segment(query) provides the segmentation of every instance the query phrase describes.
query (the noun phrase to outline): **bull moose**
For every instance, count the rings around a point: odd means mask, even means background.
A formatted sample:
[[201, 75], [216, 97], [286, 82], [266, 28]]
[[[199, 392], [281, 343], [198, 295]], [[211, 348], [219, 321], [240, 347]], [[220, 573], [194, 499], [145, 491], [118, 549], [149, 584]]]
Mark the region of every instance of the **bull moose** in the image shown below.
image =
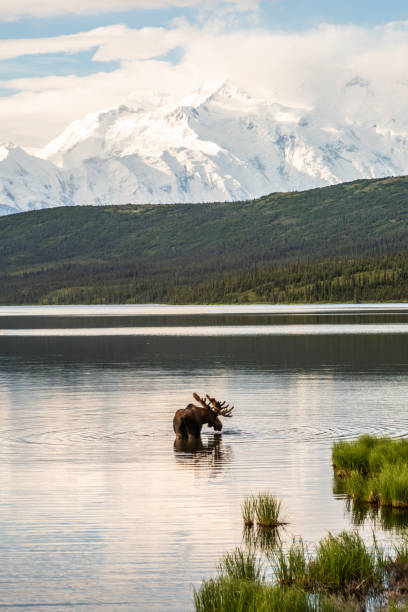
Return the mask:
[[190, 403], [186, 408], [177, 410], [174, 416], [173, 423], [173, 427], [177, 439], [185, 439], [192, 438], [199, 439], [202, 427], [205, 423], [217, 432], [221, 431], [223, 426], [219, 416], [227, 417], [231, 417], [234, 406], [230, 408], [226, 402], [218, 402], [215, 398], [211, 398], [207, 393], [206, 397], [208, 401], [200, 397], [197, 393], [193, 393], [194, 399], [201, 405], [200, 407]]

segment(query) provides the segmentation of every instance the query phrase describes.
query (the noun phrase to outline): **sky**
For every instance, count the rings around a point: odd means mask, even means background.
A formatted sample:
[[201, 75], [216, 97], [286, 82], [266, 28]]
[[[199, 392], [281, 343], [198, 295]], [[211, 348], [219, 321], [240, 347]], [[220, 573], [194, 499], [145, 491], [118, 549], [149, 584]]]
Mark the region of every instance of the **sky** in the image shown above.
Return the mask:
[[228, 2], [217, 0], [7, 0], [0, 1], [0, 142], [13, 142], [35, 153], [55, 137], [71, 122], [93, 112], [122, 104], [147, 105], [166, 100], [176, 101], [195, 89], [228, 79], [255, 96], [263, 97], [289, 105], [308, 108], [318, 105], [326, 110], [334, 107], [347, 82], [365, 84], [389, 112], [408, 103], [408, 6], [405, 0], [234, 0]]

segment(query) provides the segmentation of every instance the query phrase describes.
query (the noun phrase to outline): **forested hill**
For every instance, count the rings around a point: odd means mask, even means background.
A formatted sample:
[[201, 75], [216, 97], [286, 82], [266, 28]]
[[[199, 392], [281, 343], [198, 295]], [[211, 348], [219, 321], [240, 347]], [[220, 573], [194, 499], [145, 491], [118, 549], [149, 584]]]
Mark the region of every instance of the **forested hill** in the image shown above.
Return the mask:
[[[358, 181], [304, 192], [274, 194], [248, 202], [166, 205], [56, 208], [13, 215], [0, 218], [0, 303], [53, 303], [135, 301], [178, 301], [212, 301], [208, 287], [232, 278], [247, 278], [256, 265], [258, 279], [260, 270], [272, 270], [294, 262], [301, 266], [308, 261], [322, 274], [333, 274], [315, 266], [315, 262], [325, 260], [334, 273], [333, 262], [342, 259], [345, 266], [360, 259], [370, 268], [387, 268], [390, 258], [377, 256], [398, 253], [399, 262], [404, 261], [404, 253], [408, 251], [408, 177]], [[394, 290], [389, 299], [398, 299], [398, 281], [394, 273]], [[200, 284], [208, 294], [208, 300], [196, 291]], [[239, 290], [233, 300], [241, 300]], [[244, 300], [251, 293], [247, 286]], [[293, 297], [294, 302], [307, 299]], [[223, 301], [219, 294], [214, 300]]]

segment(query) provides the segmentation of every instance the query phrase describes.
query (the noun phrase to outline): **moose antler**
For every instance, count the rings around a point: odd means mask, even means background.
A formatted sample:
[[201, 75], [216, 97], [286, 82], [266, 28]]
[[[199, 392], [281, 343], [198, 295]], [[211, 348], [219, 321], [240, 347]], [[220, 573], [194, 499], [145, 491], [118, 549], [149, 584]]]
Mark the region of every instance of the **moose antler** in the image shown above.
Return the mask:
[[215, 398], [211, 398], [208, 394], [206, 396], [209, 401], [212, 405], [212, 410], [221, 416], [226, 417], [231, 417], [234, 407], [233, 405], [230, 409], [229, 404], [225, 405], [226, 404], [225, 400], [224, 402], [218, 402]]
[[211, 408], [211, 406], [206, 403], [205, 399], [201, 398], [198, 394], [194, 392], [193, 395], [194, 399], [198, 402], [205, 408]]

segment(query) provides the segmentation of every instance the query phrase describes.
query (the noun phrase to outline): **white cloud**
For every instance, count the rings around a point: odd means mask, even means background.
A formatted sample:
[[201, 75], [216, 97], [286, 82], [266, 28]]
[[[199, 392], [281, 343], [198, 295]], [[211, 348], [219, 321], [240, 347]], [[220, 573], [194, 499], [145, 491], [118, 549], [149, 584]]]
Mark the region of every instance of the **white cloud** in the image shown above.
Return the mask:
[[181, 22], [179, 26], [171, 29], [159, 28], [144, 28], [137, 30], [132, 30], [123, 25], [116, 25], [98, 28], [90, 31], [70, 35], [32, 39], [13, 39], [0, 41], [0, 61], [29, 55], [65, 53], [76, 53], [97, 47], [94, 59], [99, 61], [122, 60], [130, 59], [134, 60], [158, 57], [166, 53], [171, 49], [179, 45], [179, 41], [187, 42], [190, 28]]
[[[84, 77], [75, 76], [15, 79], [1, 82], [0, 86], [17, 89], [19, 94], [0, 98], [0, 141], [6, 139], [26, 146], [40, 147], [62, 130], [68, 122], [90, 112], [119, 104], [131, 96], [133, 100], [146, 92], [159, 91], [175, 99], [200, 86], [204, 81], [229, 78], [254, 95], [264, 96], [285, 104], [304, 106], [320, 105], [321, 113], [333, 117], [358, 111], [360, 116], [369, 116], [374, 103], [389, 116], [404, 117], [408, 101], [406, 58], [408, 54], [408, 23], [396, 23], [374, 28], [350, 26], [323, 26], [307, 32], [295, 34], [273, 33], [258, 29], [240, 30], [226, 33], [217, 21], [200, 28], [178, 21], [169, 29], [158, 28], [130, 29], [124, 26], [101, 28], [75, 35], [30, 41], [6, 41], [0, 44], [0, 58], [17, 56], [23, 53], [43, 53], [70, 52], [97, 47], [94, 60], [120, 60], [120, 68], [109, 73], [99, 73]], [[178, 46], [184, 48], [183, 62], [176, 65], [155, 58]], [[367, 87], [344, 87], [357, 76], [369, 83]]]
[[[141, 9], [162, 9], [180, 7], [197, 7], [203, 4], [202, 0], [68, 0], [1, 0], [0, 7], [0, 20], [14, 20], [29, 16], [38, 18], [70, 14], [97, 14], [109, 12], [127, 11]], [[231, 5], [240, 10], [252, 10], [258, 7], [259, 0], [222, 0], [220, 1]], [[204, 4], [217, 4], [220, 0], [206, 0]]]

